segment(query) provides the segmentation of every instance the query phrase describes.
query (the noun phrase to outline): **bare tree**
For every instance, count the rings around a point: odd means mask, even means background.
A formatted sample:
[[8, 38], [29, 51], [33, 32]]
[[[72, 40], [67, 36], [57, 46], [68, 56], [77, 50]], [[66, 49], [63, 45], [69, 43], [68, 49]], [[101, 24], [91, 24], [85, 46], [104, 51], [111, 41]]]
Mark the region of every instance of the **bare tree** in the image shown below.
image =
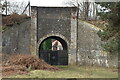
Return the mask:
[[96, 7], [97, 7], [95, 3], [96, 2], [90, 2], [90, 0], [83, 0], [85, 1], [77, 0], [68, 0], [70, 1], [66, 1], [65, 4], [71, 6], [78, 7], [79, 9], [79, 18], [86, 20], [90, 19], [94, 19], [92, 18], [95, 17], [94, 20], [96, 17]]
[[94, 2], [91, 2], [89, 10], [90, 11], [89, 14], [89, 18], [93, 20], [96, 20], [97, 18], [97, 9], [98, 5]]
[[4, 13], [2, 12], [6, 11], [5, 13], [7, 14], [7, 6], [8, 6], [5, 0], [1, 0], [0, 2], [1, 8], [2, 9], [1, 12]]
[[9, 15], [8, 14], [18, 13], [16, 14], [22, 14], [24, 10], [27, 5], [27, 3], [25, 2], [19, 2], [16, 0], [11, 1], [13, 0], [4, 0], [3, 5], [2, 3], [3, 7], [2, 8], [3, 12], [2, 10], [3, 14]]
[[83, 2], [83, 7], [84, 19], [87, 20], [88, 20], [89, 11], [90, 3], [91, 2]]

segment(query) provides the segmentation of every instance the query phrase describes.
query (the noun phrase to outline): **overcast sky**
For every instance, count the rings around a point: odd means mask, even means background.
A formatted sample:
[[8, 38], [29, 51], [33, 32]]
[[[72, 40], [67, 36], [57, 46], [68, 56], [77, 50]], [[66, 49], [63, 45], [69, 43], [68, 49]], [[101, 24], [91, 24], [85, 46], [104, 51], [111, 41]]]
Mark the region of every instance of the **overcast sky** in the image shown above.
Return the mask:
[[[17, 1], [17, 2], [23, 2], [24, 1], [24, 2], [27, 2], [30, 1], [31, 2], [31, 6], [66, 6], [65, 2], [71, 1], [70, 0], [7, 0], [7, 1], [11, 1], [12, 2], [13, 1], [14, 2], [14, 1]], [[89, 1], [98, 1], [99, 2], [99, 1], [103, 1], [103, 2], [105, 1], [106, 2], [108, 1], [109, 2], [110, 1], [110, 2], [113, 2], [113, 1], [120, 1], [120, 0], [89, 0]], [[78, 1], [86, 1], [86, 0], [78, 0]], [[0, 0], [1, 2], [2, 0]], [[77, 0], [76, 1], [77, 1]]]
[[66, 0], [29, 0], [31, 1], [31, 5], [32, 5], [35, 6], [33, 5], [40, 6], [63, 6], [63, 2]]
[[[66, 0], [16, 0], [19, 1], [23, 1], [27, 2], [30, 1], [31, 2], [31, 6], [65, 6], [64, 3]], [[13, 1], [14, 1], [15, 0], [13, 0]]]

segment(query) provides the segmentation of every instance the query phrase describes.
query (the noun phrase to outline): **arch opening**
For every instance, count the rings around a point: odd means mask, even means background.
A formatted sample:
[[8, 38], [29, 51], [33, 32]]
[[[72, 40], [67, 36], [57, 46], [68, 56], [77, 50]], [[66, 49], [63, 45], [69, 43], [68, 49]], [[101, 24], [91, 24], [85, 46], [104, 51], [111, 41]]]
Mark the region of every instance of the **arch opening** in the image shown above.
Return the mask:
[[67, 42], [61, 38], [56, 36], [51, 36], [46, 38], [40, 43], [39, 50], [39, 57], [41, 58], [46, 62], [52, 65], [68, 65], [68, 49]]

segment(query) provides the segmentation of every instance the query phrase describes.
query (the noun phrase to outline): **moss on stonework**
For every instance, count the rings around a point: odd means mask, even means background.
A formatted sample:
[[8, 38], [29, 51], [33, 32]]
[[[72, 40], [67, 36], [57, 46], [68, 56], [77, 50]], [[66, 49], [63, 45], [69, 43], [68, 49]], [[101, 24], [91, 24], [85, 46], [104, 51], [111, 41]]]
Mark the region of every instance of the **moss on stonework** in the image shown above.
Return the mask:
[[2, 32], [3, 32], [9, 29], [11, 27], [6, 26], [2, 26]]

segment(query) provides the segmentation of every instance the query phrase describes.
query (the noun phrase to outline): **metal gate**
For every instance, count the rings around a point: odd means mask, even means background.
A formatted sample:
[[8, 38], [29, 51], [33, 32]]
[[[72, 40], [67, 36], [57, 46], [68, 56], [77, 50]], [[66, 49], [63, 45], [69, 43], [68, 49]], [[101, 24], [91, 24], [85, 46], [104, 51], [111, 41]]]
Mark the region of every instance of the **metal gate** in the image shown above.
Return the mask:
[[39, 57], [40, 55], [40, 59], [41, 58], [46, 62], [49, 64], [54, 65], [68, 65], [68, 54], [66, 50], [60, 50], [56, 51], [40, 51], [39, 55], [40, 53]]

